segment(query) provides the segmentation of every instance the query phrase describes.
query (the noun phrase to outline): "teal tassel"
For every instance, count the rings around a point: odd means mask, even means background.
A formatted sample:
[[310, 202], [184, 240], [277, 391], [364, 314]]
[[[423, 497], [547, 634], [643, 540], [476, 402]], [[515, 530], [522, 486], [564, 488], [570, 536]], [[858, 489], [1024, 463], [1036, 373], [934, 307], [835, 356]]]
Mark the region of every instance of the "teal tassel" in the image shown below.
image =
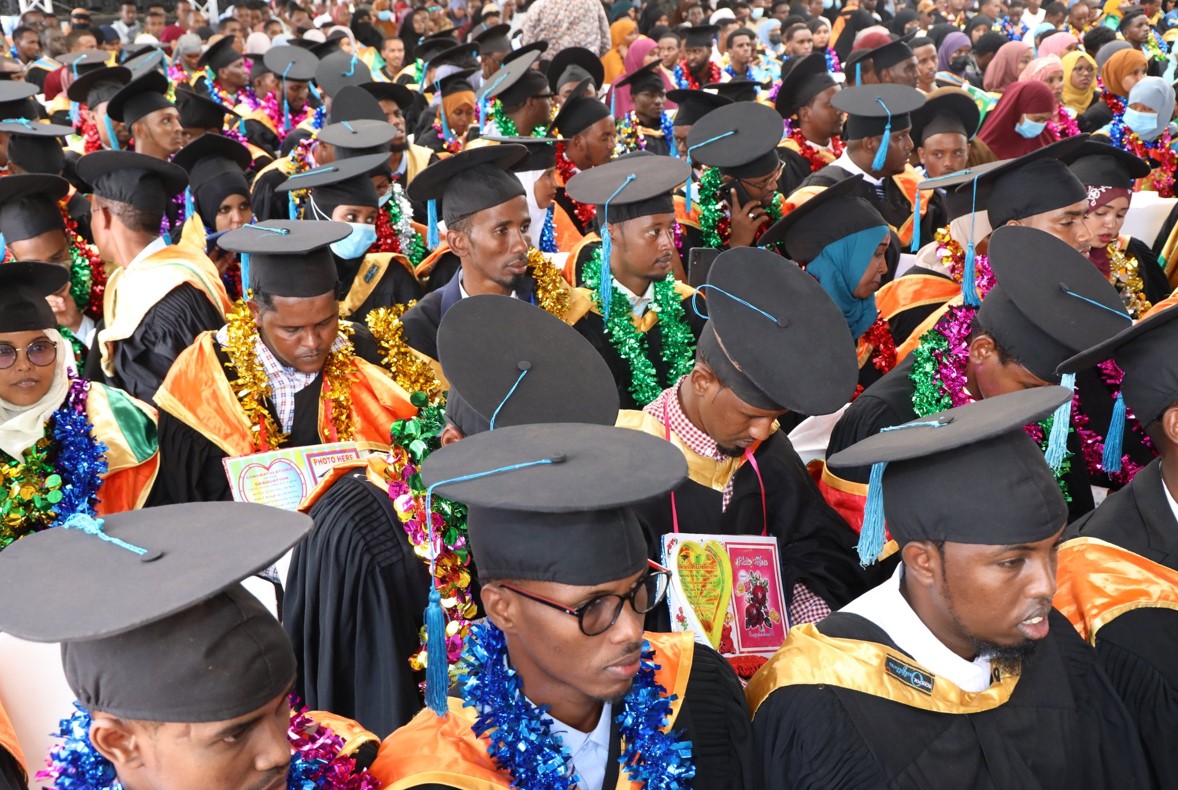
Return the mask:
[[864, 567], [875, 564], [885, 544], [885, 534], [882, 483], [886, 462], [872, 464], [869, 482], [863, 522], [857, 547], [860, 563]]
[[912, 238], [910, 248], [910, 252], [914, 254], [918, 252], [920, 235], [920, 218], [921, 196], [921, 190], [917, 189], [914, 203], [913, 226]]
[[692, 211], [693, 197], [693, 180], [692, 157], [690, 148], [687, 152], [686, 162], [689, 169], [688, 176], [684, 187], [686, 211], [689, 215]]
[[883, 167], [887, 157], [887, 153], [890, 145], [891, 129], [891, 118], [889, 114], [888, 121], [884, 129], [880, 142], [880, 146], [875, 155], [872, 162], [872, 172], [879, 172]]
[[861, 86], [861, 62], [857, 62], [855, 65], [855, 86]]
[[185, 218], [186, 220], [193, 217], [196, 213], [190, 188], [185, 188]]
[[437, 208], [437, 199], [429, 199], [427, 203], [428, 223], [427, 244], [431, 251], [437, 248], [440, 244], [440, 237], [438, 225]]
[[599, 289], [599, 299], [601, 306], [602, 317], [608, 317], [609, 313], [612, 294], [612, 278], [610, 266], [612, 247], [608, 222], [607, 208], [605, 222], [602, 227], [601, 266]]
[[308, 84], [309, 90], [312, 96], [319, 102], [322, 98], [322, 94], [317, 88], [313, 81]]
[[75, 101], [70, 101], [70, 107], [69, 116], [72, 124], [77, 124], [79, 120], [79, 103]]
[[610, 112], [611, 116], [616, 116], [616, 88], [611, 87], [610, 94]]
[[435, 585], [431, 590], [424, 618], [426, 631], [427, 653], [426, 682], [425, 696], [427, 706], [439, 716], [444, 716], [448, 712], [447, 697], [449, 683], [447, 653], [445, 641], [445, 619], [438, 590]]
[[976, 267], [975, 263], [976, 253], [972, 240], [967, 246], [963, 268], [962, 287], [963, 300], [965, 305], [975, 309], [980, 307], [981, 301], [976, 285]]
[[[1053, 416], [1053, 422], [1045, 455], [1045, 459], [1054, 472], [1059, 473], [1066, 453], [1066, 443], [1070, 427], [1071, 417], [1072, 399], [1070, 397], [1065, 403], [1058, 407]], [[1075, 383], [1075, 373], [1069, 373], [1061, 376], [1061, 385], [1070, 391], [1074, 391]]]
[[243, 294], [248, 292], [250, 288], [249, 281], [249, 253], [242, 253], [240, 256], [240, 267], [242, 290]]
[[1118, 393], [1114, 403], [1114, 407], [1104, 445], [1102, 460], [1102, 466], [1106, 472], [1120, 472], [1122, 468], [1122, 449], [1126, 415], [1126, 408], [1122, 394]]
[[293, 194], [293, 192], [288, 192], [288, 211], [289, 219], [294, 220], [300, 219], [299, 210], [297, 203]]
[[108, 115], [104, 115], [104, 122], [108, 135], [111, 147], [111, 150], [118, 151], [120, 148], [118, 140], [112, 121]]

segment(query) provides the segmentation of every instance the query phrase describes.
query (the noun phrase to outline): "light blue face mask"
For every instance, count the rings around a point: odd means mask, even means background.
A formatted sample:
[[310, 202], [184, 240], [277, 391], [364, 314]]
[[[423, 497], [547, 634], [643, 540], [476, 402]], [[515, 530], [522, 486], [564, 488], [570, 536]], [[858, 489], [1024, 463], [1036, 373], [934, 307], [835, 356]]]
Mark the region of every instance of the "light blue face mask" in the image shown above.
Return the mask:
[[392, 17], [391, 11], [387, 10], [383, 10], [378, 12], [377, 11], [377, 16], [380, 21], [386, 22], [391, 21]]
[[1157, 128], [1158, 122], [1158, 114], [1146, 112], [1130, 109], [1126, 109], [1123, 115], [1124, 125], [1138, 135], [1143, 135], [1152, 133]]
[[1015, 125], [1015, 131], [1021, 136], [1027, 139], [1032, 139], [1042, 134], [1046, 127], [1046, 122], [1035, 122], [1025, 118]]
[[341, 240], [335, 242], [330, 245], [332, 252], [341, 259], [352, 260], [363, 257], [368, 250], [377, 239], [377, 235], [374, 225], [363, 223], [348, 223], [352, 229], [350, 235]]
[[379, 202], [378, 207], [383, 208], [392, 199], [393, 195], [393, 190], [390, 186], [390, 189], [388, 190], [379, 197]]
[[762, 7], [751, 9], [751, 17], [754, 19], [760, 19], [763, 17], [765, 9]]

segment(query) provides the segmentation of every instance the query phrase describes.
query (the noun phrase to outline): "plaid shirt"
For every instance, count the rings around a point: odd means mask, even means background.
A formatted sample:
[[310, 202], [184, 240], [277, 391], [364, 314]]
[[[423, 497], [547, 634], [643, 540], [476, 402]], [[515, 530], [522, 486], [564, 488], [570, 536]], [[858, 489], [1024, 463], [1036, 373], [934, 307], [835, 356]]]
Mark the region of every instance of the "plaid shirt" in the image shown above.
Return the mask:
[[[716, 442], [705, 432], [696, 427], [683, 412], [678, 396], [680, 380], [675, 385], [665, 390], [642, 410], [666, 425], [693, 452], [703, 457], [719, 461], [727, 458], [719, 451]], [[833, 611], [829, 605], [799, 580], [793, 585], [788, 605], [790, 626], [811, 622], [819, 622]], [[732, 497], [735, 474], [724, 487], [721, 510], [726, 511]]]
[[[255, 341], [255, 355], [268, 379], [271, 390], [270, 399], [283, 432], [288, 434], [292, 427], [295, 409], [295, 396], [314, 381], [321, 372], [305, 373], [283, 365], [258, 336]], [[227, 342], [227, 328], [223, 327], [215, 336], [218, 342], [223, 348]], [[342, 334], [337, 336], [331, 348], [332, 353], [338, 350], [347, 342]]]
[[522, 27], [522, 43], [526, 45], [539, 41], [548, 41], [547, 55], [549, 59], [562, 50], [573, 47], [584, 47], [599, 57], [609, 52], [612, 46], [609, 21], [600, 0], [536, 0], [528, 8]]

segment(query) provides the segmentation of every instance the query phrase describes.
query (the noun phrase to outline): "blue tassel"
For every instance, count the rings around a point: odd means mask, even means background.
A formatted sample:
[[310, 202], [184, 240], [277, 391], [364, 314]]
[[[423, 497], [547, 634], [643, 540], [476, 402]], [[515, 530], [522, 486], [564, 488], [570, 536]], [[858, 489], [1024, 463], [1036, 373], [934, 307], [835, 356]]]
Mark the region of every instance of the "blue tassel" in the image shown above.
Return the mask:
[[239, 117], [238, 126], [238, 130], [241, 135], [245, 136], [247, 133], [247, 129], [245, 125], [245, 117]]
[[427, 201], [428, 222], [427, 245], [431, 251], [437, 248], [440, 244], [440, 237], [438, 225], [437, 208], [437, 203], [436, 199], [431, 199]]
[[861, 62], [857, 62], [855, 65], [855, 86], [861, 86]]
[[185, 220], [192, 218], [196, 214], [190, 187], [185, 189], [185, 202], [184, 206], [185, 210]]
[[610, 265], [612, 246], [607, 215], [602, 228], [601, 267], [599, 290], [599, 299], [601, 306], [602, 317], [608, 317], [609, 313], [612, 294], [612, 277]]
[[888, 150], [890, 145], [891, 129], [891, 118], [889, 114], [888, 121], [884, 129], [880, 142], [880, 146], [875, 155], [872, 162], [872, 172], [879, 172], [883, 167], [887, 157]]
[[885, 539], [882, 481], [887, 462], [880, 462], [872, 465], [869, 482], [863, 522], [857, 549], [861, 565], [865, 567], [875, 563], [884, 547]]
[[980, 307], [981, 301], [976, 285], [976, 268], [975, 264], [976, 252], [972, 240], [967, 246], [963, 268], [962, 289], [963, 301], [966, 306], [976, 309]]
[[616, 88], [611, 87], [610, 94], [610, 115], [616, 117]]
[[75, 101], [71, 101], [69, 115], [72, 124], [77, 124], [79, 120], [79, 103]]
[[240, 256], [240, 270], [243, 294], [248, 292], [250, 290], [249, 279], [249, 253], [242, 253]]
[[289, 219], [294, 220], [300, 219], [299, 210], [297, 203], [294, 196], [293, 192], [288, 192], [288, 211]]
[[918, 252], [920, 235], [920, 217], [921, 195], [921, 190], [917, 188], [914, 204], [912, 239], [910, 246], [910, 252], [914, 254]]
[[109, 115], [104, 115], [104, 123], [108, 134], [111, 150], [118, 151], [120, 147], [114, 127]]
[[283, 110], [283, 125], [284, 131], [289, 131], [291, 127], [291, 121], [290, 117], [289, 104], [286, 98], [284, 89]]
[[691, 214], [692, 210], [693, 196], [692, 197], [693, 189], [692, 190], [693, 183], [692, 157], [690, 149], [687, 152], [686, 163], [689, 169], [687, 179], [684, 188], [686, 208], [686, 213]]
[[[1054, 472], [1059, 473], [1066, 453], [1066, 443], [1070, 427], [1071, 417], [1072, 399], [1070, 397], [1065, 403], [1058, 407], [1053, 416], [1053, 422], [1045, 454], [1045, 459]], [[1070, 391], [1074, 391], [1075, 383], [1075, 373], [1069, 373], [1061, 376], [1061, 385]]]
[[426, 631], [427, 657], [425, 698], [427, 706], [439, 716], [444, 716], [448, 711], [447, 698], [449, 681], [447, 654], [445, 640], [445, 619], [438, 590], [435, 585], [431, 589], [424, 619]]
[[1120, 472], [1122, 468], [1122, 455], [1123, 435], [1125, 427], [1126, 409], [1122, 394], [1118, 393], [1114, 403], [1114, 407], [1104, 445], [1102, 460], [1102, 466], [1106, 472]]
[[318, 101], [321, 100], [322, 96], [320, 92], [317, 88], [313, 81], [308, 84], [311, 95]]

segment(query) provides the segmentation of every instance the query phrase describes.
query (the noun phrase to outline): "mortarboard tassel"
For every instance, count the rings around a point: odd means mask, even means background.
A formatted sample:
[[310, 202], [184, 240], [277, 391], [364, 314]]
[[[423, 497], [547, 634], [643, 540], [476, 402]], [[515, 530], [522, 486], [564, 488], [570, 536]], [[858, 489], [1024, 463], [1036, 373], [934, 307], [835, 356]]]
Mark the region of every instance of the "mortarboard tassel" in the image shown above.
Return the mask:
[[[1057, 408], [1053, 415], [1053, 421], [1045, 453], [1045, 460], [1055, 473], [1060, 472], [1066, 451], [1067, 438], [1070, 428], [1072, 404], [1072, 398]], [[1060, 385], [1074, 393], [1075, 381], [1075, 373], [1070, 373], [1062, 375]]]
[[79, 103], [75, 101], [70, 101], [70, 107], [69, 116], [72, 124], [77, 124], [79, 120]]
[[1122, 448], [1126, 417], [1126, 408], [1122, 394], [1118, 392], [1114, 405], [1109, 427], [1105, 439], [1101, 465], [1106, 472], [1120, 472], [1122, 468]]
[[297, 203], [292, 190], [292, 192], [288, 192], [288, 212], [290, 220], [297, 220], [301, 218], [299, 208]]
[[610, 115], [616, 117], [616, 98], [617, 92], [616, 88], [611, 87], [610, 92]]
[[195, 214], [195, 208], [193, 203], [193, 199], [190, 187], [186, 187], [185, 192], [184, 208], [185, 210], [185, 220], [192, 218]]
[[[440, 119], [445, 141], [448, 142], [452, 141], [454, 138], [448, 125], [444, 104], [440, 103], [438, 115]], [[436, 91], [440, 94], [441, 88], [440, 84], [441, 80], [436, 80], [435, 85]]]
[[920, 217], [921, 195], [921, 190], [917, 187], [914, 203], [912, 238], [910, 246], [910, 252], [914, 254], [918, 252], [920, 235]]
[[249, 253], [241, 253], [240, 258], [240, 269], [242, 288], [242, 293], [246, 294], [250, 291], [249, 280]]
[[111, 150], [118, 151], [120, 148], [118, 140], [112, 121], [108, 115], [104, 115], [104, 124], [106, 128], [110, 142]]
[[636, 179], [636, 174], [631, 173], [604, 203], [603, 208], [601, 259], [601, 268], [599, 288], [599, 301], [603, 317], [609, 315], [612, 292], [612, 276], [610, 264], [612, 251], [608, 213], [610, 203], [632, 182]]
[[291, 124], [289, 105], [287, 97], [286, 84], [287, 74], [294, 64], [292, 60], [284, 69], [281, 76], [281, 86], [283, 97], [283, 130], [289, 132]]
[[856, 62], [855, 67], [855, 86], [859, 86], [862, 84], [861, 79], [861, 62]]
[[969, 235], [965, 253], [962, 280], [962, 295], [965, 306], [976, 309], [980, 307], [981, 301], [977, 288], [975, 259], [976, 253], [974, 242], [974, 224], [976, 217], [977, 178], [973, 178], [972, 183], [971, 206], [971, 217]]
[[689, 146], [687, 150], [686, 163], [689, 169], [689, 174], [684, 187], [686, 207], [688, 215], [692, 212], [693, 199], [692, 195], [693, 191], [692, 168], [692, 152], [701, 147], [736, 134], [736, 130], [731, 130], [693, 145]]
[[431, 199], [427, 201], [428, 226], [427, 237], [427, 245], [431, 251], [437, 248], [440, 244], [440, 237], [438, 225], [437, 208], [437, 199]]
[[427, 650], [426, 683], [426, 704], [436, 714], [442, 717], [447, 712], [448, 670], [445, 617], [441, 606], [440, 595], [435, 582], [431, 587], [428, 604], [425, 613], [426, 646]]
[[887, 462], [879, 462], [872, 465], [870, 474], [862, 526], [858, 543], [856, 547], [861, 565], [865, 567], [875, 563], [883, 549], [886, 536], [884, 522], [882, 480]]
[[318, 101], [322, 100], [322, 95], [318, 88], [316, 87], [313, 81], [308, 84], [309, 90], [312, 96]]
[[881, 139], [879, 147], [872, 161], [872, 172], [879, 172], [883, 167], [887, 157], [887, 153], [890, 145], [892, 117], [892, 113], [881, 98], [877, 98], [876, 100], [888, 115]]

